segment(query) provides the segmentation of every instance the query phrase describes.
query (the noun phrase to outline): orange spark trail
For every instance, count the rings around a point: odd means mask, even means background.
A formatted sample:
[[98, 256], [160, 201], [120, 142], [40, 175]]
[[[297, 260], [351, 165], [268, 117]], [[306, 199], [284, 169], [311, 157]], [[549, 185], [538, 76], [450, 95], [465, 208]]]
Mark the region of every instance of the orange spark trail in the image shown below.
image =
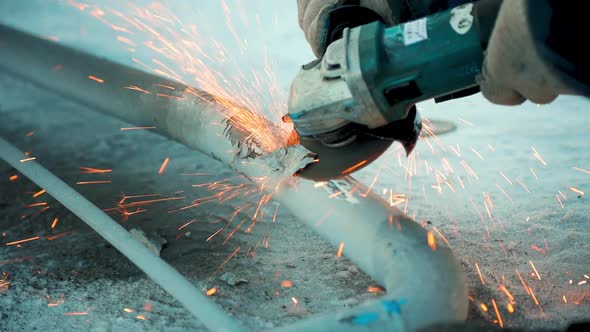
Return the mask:
[[53, 229], [57, 226], [58, 222], [58, 218], [56, 216], [51, 225], [52, 230]]
[[501, 171], [499, 171], [499, 172], [504, 179], [511, 185], [513, 185], [513, 182]]
[[34, 198], [38, 197], [44, 194], [45, 192], [46, 194], [46, 190], [44, 189], [41, 190], [37, 192], [32, 195]]
[[427, 237], [427, 242], [429, 247], [434, 251], [436, 250], [436, 239], [433, 233], [429, 231], [428, 230]]
[[573, 169], [583, 173], [590, 174], [590, 171], [588, 170], [576, 167], [573, 167]]
[[31, 157], [29, 158], [21, 159], [20, 162], [22, 163], [30, 161], [36, 160], [36, 157]]
[[163, 162], [158, 172], [158, 174], [162, 175], [165, 170], [170, 160], [170, 159], [168, 156]]
[[574, 192], [580, 195], [580, 196], [584, 196], [585, 195], [583, 191], [582, 191], [577, 188], [573, 187], [570, 186], [569, 189]]
[[219, 290], [215, 287], [214, 287], [210, 289], [206, 292], [206, 293], [207, 296], [211, 296], [215, 295], [218, 291]]
[[88, 315], [88, 312], [64, 312], [64, 315], [69, 316], [81, 316]]
[[510, 302], [514, 302], [514, 298], [513, 296], [507, 289], [504, 285], [501, 285], [500, 288], [501, 291], [506, 295]]
[[492, 305], [493, 305], [496, 316], [497, 317], [499, 326], [503, 328], [504, 326], [502, 319], [499, 312], [498, 308], [494, 299], [492, 299]]
[[478, 264], [479, 263], [475, 263], [476, 268], [481, 282], [483, 286], [484, 284], [485, 286], [485, 283], [479, 267]]
[[534, 152], [534, 156], [544, 165], [542, 166], [547, 166], [547, 163], [545, 161], [533, 146], [531, 146], [531, 148], [533, 151]]
[[198, 220], [196, 219], [194, 219], [186, 223], [177, 229], [179, 230], [179, 231], [185, 228], [196, 221]]
[[109, 184], [113, 182], [109, 180], [103, 180], [101, 181], [80, 181], [75, 183], [78, 185], [83, 185], [100, 184]]
[[541, 280], [541, 277], [534, 265], [532, 261], [529, 261], [530, 264], [536, 275], [539, 280]]
[[443, 241], [448, 245], [446, 246], [450, 246], [449, 242], [444, 236], [437, 228], [433, 226], [432, 229], [436, 232], [439, 237], [443, 239]]
[[335, 256], [340, 257], [342, 256], [342, 254], [344, 247], [344, 242], [341, 242], [339, 245], [338, 252], [337, 250], [337, 255]]
[[103, 82], [104, 84], [104, 80], [100, 78], [90, 75], [87, 77], [92, 80], [102, 84]]
[[215, 271], [214, 274], [217, 274], [229, 260], [230, 260], [240, 251], [241, 247], [239, 245], [225, 260]]
[[[130, 85], [123, 88], [126, 89], [141, 92], [146, 94], [150, 94], [152, 93], [148, 91], [137, 86], [133, 85]], [[122, 129], [123, 131], [123, 128]]]
[[18, 175], [13, 175], [9, 177], [9, 180], [12, 182], [16, 181], [19, 177]]
[[528, 286], [525, 282], [520, 273], [517, 269], [516, 271], [515, 271], [518, 277], [521, 282], [522, 285], [528, 295], [532, 294], [531, 293]]
[[523, 189], [525, 189], [526, 192], [530, 194], [531, 193], [527, 187], [518, 179], [516, 179], [516, 182], [520, 184]]
[[15, 245], [32, 241], [39, 240], [40, 238], [40, 236], [36, 236], [29, 238], [20, 240], [7, 243], [6, 242], [6, 246], [8, 246]]
[[112, 169], [101, 169], [86, 167], [80, 167], [80, 173], [83, 174], [97, 174], [108, 173], [112, 172]]

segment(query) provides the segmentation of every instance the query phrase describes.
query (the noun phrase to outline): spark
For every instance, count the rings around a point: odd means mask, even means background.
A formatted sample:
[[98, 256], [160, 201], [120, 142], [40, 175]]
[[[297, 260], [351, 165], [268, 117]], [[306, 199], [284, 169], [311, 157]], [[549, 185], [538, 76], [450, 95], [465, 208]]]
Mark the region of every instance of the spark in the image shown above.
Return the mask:
[[[120, 207], [124, 207], [124, 208], [140, 206], [147, 205], [159, 202], [171, 201], [180, 200], [186, 199], [186, 197], [180, 196], [178, 197], [168, 197], [156, 199], [139, 201], [129, 203], [125, 204], [120, 204]], [[143, 197], [147, 197], [149, 195], [147, 195]]]
[[568, 303], [567, 299], [565, 295], [563, 295], [562, 298], [563, 301], [566, 305]]
[[488, 311], [488, 307], [483, 303], [481, 303], [480, 306], [483, 311], [486, 312]]
[[510, 302], [514, 302], [514, 298], [513, 296], [504, 285], [500, 285], [500, 290], [506, 295]]
[[135, 310], [131, 308], [123, 308], [123, 311], [127, 313], [131, 313], [136, 311]]
[[276, 208], [272, 219], [273, 223], [275, 223], [277, 219], [278, 210], [280, 206], [281, 205], [277, 205], [277, 207]]
[[345, 175], [351, 173], [360, 168], [368, 162], [368, 160], [364, 160], [348, 168], [341, 172], [342, 175]]
[[500, 191], [504, 194], [504, 196], [508, 198], [511, 203], [513, 203], [513, 200], [512, 199], [500, 185], [496, 183], [496, 185]]
[[510, 302], [509, 304], [508, 302], [507, 307], [508, 312], [512, 314], [513, 312], [514, 314], [514, 308], [512, 304]]
[[484, 284], [485, 286], [485, 283], [479, 267], [478, 264], [479, 263], [475, 263], [476, 268], [481, 282], [483, 286]]
[[[439, 237], [443, 239], [443, 241], [448, 245], [446, 246], [450, 246], [449, 242], [444, 236], [437, 228], [433, 226], [432, 229], [436, 232]], [[436, 241], [435, 244], [436, 246]]]
[[146, 130], [157, 129], [157, 127], [151, 126], [145, 126], [141, 127], [126, 127], [120, 128], [121, 131], [125, 131], [140, 130]]
[[9, 177], [9, 180], [12, 182], [16, 181], [19, 177], [18, 175], [13, 175]]
[[543, 249], [535, 245], [531, 245], [531, 249], [532, 249], [543, 254], [546, 254], [546, 251]]
[[218, 293], [218, 289], [217, 287], [213, 287], [208, 290], [207, 289], [206, 295], [208, 296], [212, 296]]
[[516, 179], [516, 182], [520, 184], [522, 188], [530, 194], [531, 193], [527, 187], [518, 179]]
[[479, 180], [479, 178], [478, 176], [473, 170], [467, 163], [467, 162], [463, 160], [460, 162], [469, 174], [474, 177], [478, 180]]
[[88, 315], [88, 312], [64, 312], [64, 315], [69, 316], [83, 316]]
[[29, 158], [21, 159], [20, 162], [22, 163], [30, 161], [36, 160], [36, 157], [31, 157]]
[[428, 245], [431, 249], [433, 251], [437, 250], [436, 249], [436, 239], [433, 233], [429, 231], [428, 230], [427, 237], [427, 241]]
[[178, 232], [179, 231], [185, 228], [191, 224], [197, 221], [196, 217], [195, 219], [192, 220], [186, 223], [180, 227], [178, 228]]
[[65, 232], [64, 232], [57, 234], [53, 236], [45, 236], [45, 237], [48, 241], [52, 241], [64, 236], [72, 233], [72, 231], [67, 231]]
[[473, 126], [474, 126], [473, 123], [470, 122], [466, 120], [459, 117], [458, 120], [468, 125]]
[[[147, 94], [152, 94], [152, 93], [146, 90], [134, 85], [130, 85], [123, 88], [126, 89], [141, 92]], [[121, 130], [124, 130], [124, 128], [121, 128]], [[131, 130], [133, 129], [129, 129], [127, 130]]]
[[91, 75], [88, 76], [89, 79], [97, 82], [101, 84], [104, 83], [104, 80], [95, 76]]
[[499, 172], [504, 179], [511, 185], [513, 185], [513, 182], [501, 171], [499, 171]]
[[158, 174], [162, 175], [165, 170], [170, 160], [170, 159], [168, 156], [163, 162], [158, 172]]
[[545, 161], [538, 152], [532, 145], [531, 147], [532, 151], [533, 149], [534, 155], [543, 165], [543, 166], [547, 166], [547, 163]]
[[37, 192], [32, 195], [34, 198], [38, 197], [44, 194], [45, 192], [46, 194], [46, 190], [44, 189], [41, 190]]
[[536, 305], [539, 306], [539, 304], [540, 304], [535, 295], [531, 287], [528, 287], [528, 289], [533, 300]]
[[535, 274], [540, 281], [541, 279], [541, 277], [534, 265], [532, 261], [529, 261], [530, 264], [535, 273]]
[[20, 240], [7, 243], [6, 242], [6, 246], [17, 245], [19, 244], [28, 242], [38, 240], [40, 239], [40, 236], [36, 236], [29, 238]]
[[34, 135], [34, 131], [30, 131], [32, 132], [29, 132], [25, 135], [26, 137], [30, 137]]
[[282, 281], [281, 281], [280, 285], [282, 286], [280, 287], [286, 288], [290, 288], [294, 286], [292, 285], [294, 285], [292, 281], [288, 280], [284, 280]]
[[55, 217], [51, 225], [52, 230], [53, 229], [57, 226], [58, 222], [58, 218], [56, 217]]
[[538, 179], [538, 177], [536, 173], [533, 168], [529, 168], [532, 174], [535, 178], [537, 181]]
[[240, 251], [241, 247], [239, 245], [224, 261], [216, 270], [214, 273], [215, 274], [219, 272], [227, 262], [228, 262]]
[[370, 286], [367, 288], [367, 292], [372, 293], [383, 293], [385, 291], [383, 287], [379, 286]]
[[563, 210], [564, 206], [564, 205], [558, 194], [554, 195], [556, 196], [556, 199]]
[[130, 39], [126, 37], [122, 36], [117, 36], [117, 40], [123, 43], [127, 44], [131, 46], [136, 46], [136, 44]]
[[574, 192], [581, 196], [584, 196], [585, 195], [584, 192], [577, 188], [570, 186], [569, 189]]
[[48, 205], [47, 202], [38, 202], [40, 203], [35, 203], [26, 205], [23, 207], [29, 208], [33, 207], [46, 206]]
[[80, 167], [80, 173], [83, 174], [99, 174], [108, 173], [112, 172], [112, 169], [102, 169], [87, 167]]
[[494, 308], [495, 313], [498, 321], [499, 326], [503, 328], [504, 326], [502, 319], [499, 312], [498, 308], [494, 299], [492, 299], [492, 304]]
[[590, 171], [588, 170], [576, 167], [573, 167], [573, 169], [583, 173], [590, 174]]
[[485, 160], [483, 156], [477, 151], [473, 148], [471, 148], [471, 151], [478, 156], [481, 160]]
[[100, 184], [109, 184], [113, 182], [109, 180], [100, 180], [98, 181], [80, 181], [75, 183], [78, 185], [83, 185]]
[[528, 286], [525, 282], [520, 273], [517, 269], [516, 271], [515, 271], [519, 279], [520, 280], [523, 287], [527, 293], [528, 294], [530, 295], [531, 293]]
[[144, 315], [137, 315], [136, 318], [140, 320], [144, 320], [145, 322], [146, 318]]
[[298, 300], [294, 297], [291, 297], [292, 302], [296, 305], [298, 304]]
[[206, 239], [206, 242], [210, 241], [210, 240], [222, 231], [225, 227], [223, 227], [219, 229]]
[[338, 252], [337, 250], [337, 255], [335, 256], [340, 257], [342, 256], [342, 254], [344, 247], [344, 242], [341, 242], [339, 245]]

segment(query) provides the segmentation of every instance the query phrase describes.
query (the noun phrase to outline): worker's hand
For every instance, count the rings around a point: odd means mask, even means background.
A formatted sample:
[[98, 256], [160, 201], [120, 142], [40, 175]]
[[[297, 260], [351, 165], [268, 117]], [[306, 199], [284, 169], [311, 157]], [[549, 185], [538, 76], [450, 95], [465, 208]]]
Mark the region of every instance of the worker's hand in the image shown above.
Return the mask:
[[542, 104], [549, 103], [556, 99], [559, 94], [572, 94], [560, 79], [560, 73], [548, 63], [541, 58], [530, 29], [526, 7], [528, 2], [533, 3], [535, 1], [519, 0], [503, 1], [490, 41], [479, 80], [482, 94], [491, 102], [504, 105], [517, 105], [522, 103], [527, 99], [535, 103]]
[[[328, 24], [328, 15], [331, 10], [350, 2], [345, 0], [298, 0], [298, 8], [299, 24], [303, 30], [310, 45], [316, 56], [320, 56], [326, 48], [326, 43]], [[381, 16], [385, 23], [391, 25], [396, 23], [390, 3], [398, 2], [400, 0], [360, 0], [360, 5], [368, 8], [372, 10], [376, 13]]]

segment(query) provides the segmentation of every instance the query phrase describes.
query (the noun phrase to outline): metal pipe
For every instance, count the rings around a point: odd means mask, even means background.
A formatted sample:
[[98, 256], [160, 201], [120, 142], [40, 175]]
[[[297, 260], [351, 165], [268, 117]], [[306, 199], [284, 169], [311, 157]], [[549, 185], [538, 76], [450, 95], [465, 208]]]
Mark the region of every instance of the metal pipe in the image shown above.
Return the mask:
[[49, 171], [36, 161], [21, 162], [20, 160], [28, 158], [25, 154], [0, 137], [0, 157], [34, 182], [76, 215], [133, 262], [153, 280], [180, 302], [185, 308], [211, 330], [220, 331], [244, 331], [243, 327], [214, 304], [183, 276], [175, 269], [153, 253], [120, 225], [112, 219], [101, 210]]
[[[434, 323], [466, 319], [467, 311], [467, 293], [465, 281], [459, 265], [449, 248], [439, 240], [435, 251], [427, 245], [427, 231], [414, 221], [370, 192], [368, 188], [350, 178], [318, 184], [307, 180], [299, 180], [293, 185], [289, 179], [291, 174], [309, 162], [308, 151], [299, 146], [273, 149], [260, 132], [241, 125], [233, 119], [246, 111], [231, 103], [199, 90], [52, 43], [0, 25], [0, 67], [69, 98], [135, 124], [155, 126], [160, 133], [225, 163], [234, 170], [251, 178], [262, 177], [284, 183], [273, 197], [335, 246], [344, 243], [344, 255], [387, 289], [387, 294], [380, 299], [347, 311], [303, 321], [284, 330], [308, 329], [319, 331], [393, 328], [397, 331], [411, 331]], [[157, 84], [172, 85], [179, 93], [167, 97], [157, 96], [159, 92]], [[279, 131], [271, 129], [268, 135], [275, 135], [276, 141], [286, 140]], [[151, 94], [125, 89], [131, 85], [148, 90]], [[63, 66], [56, 73], [50, 70], [56, 65]], [[102, 83], [89, 79], [89, 75], [102, 79]]]

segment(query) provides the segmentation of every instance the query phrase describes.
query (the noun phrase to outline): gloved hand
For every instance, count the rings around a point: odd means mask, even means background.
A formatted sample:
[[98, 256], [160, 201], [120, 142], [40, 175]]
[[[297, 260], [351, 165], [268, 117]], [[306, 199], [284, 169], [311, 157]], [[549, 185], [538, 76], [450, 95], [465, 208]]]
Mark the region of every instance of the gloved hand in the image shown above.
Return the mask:
[[[328, 25], [328, 13], [335, 8], [351, 2], [344, 0], [298, 0], [298, 10], [299, 24], [303, 30], [310, 45], [316, 56], [320, 56], [326, 47], [326, 40]], [[360, 0], [360, 5], [368, 8], [379, 14], [386, 24], [392, 25], [397, 23], [394, 14], [394, 9], [393, 5], [401, 0]]]
[[549, 103], [556, 99], [559, 94], [575, 94], [562, 82], [563, 74], [542, 58], [537, 47], [530, 28], [529, 19], [526, 6], [533, 5], [535, 1], [519, 0], [503, 1], [488, 47], [479, 81], [482, 94], [491, 102], [504, 105], [517, 105], [522, 103], [527, 99], [535, 103], [542, 104]]

